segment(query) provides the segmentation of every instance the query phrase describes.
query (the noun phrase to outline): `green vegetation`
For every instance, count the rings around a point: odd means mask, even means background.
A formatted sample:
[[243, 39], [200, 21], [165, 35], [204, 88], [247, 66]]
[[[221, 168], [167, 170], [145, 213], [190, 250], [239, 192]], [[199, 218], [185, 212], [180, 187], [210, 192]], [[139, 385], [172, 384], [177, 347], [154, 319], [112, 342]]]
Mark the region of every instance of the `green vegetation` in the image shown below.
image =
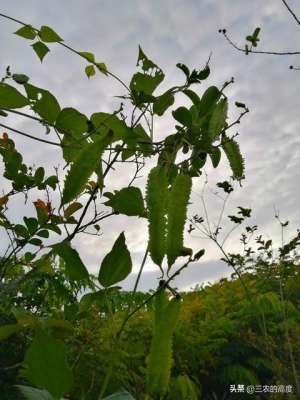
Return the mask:
[[[269, 265], [265, 263], [258, 263], [254, 271], [243, 273], [243, 278], [252, 300], [250, 302], [239, 279], [223, 279], [218, 283], [183, 294], [179, 318], [174, 332], [173, 345], [173, 357], [169, 392], [166, 399], [212, 399], [214, 394], [218, 399], [229, 393], [229, 385], [238, 382], [248, 385], [277, 385], [289, 383], [293, 384], [294, 380], [290, 357], [291, 347], [298, 371], [300, 367], [300, 286], [299, 265], [290, 261], [280, 264]], [[56, 327], [56, 335], [64, 335], [67, 345], [69, 363], [72, 367], [75, 382], [70, 398], [91, 400], [96, 398], [102, 386], [106, 370], [109, 366], [110, 360], [114, 358], [114, 365], [108, 390], [110, 393], [124, 387], [137, 399], [143, 399], [146, 391], [147, 357], [151, 347], [152, 327], [154, 323], [154, 339], [149, 360], [151, 367], [148, 373], [151, 390], [162, 389], [164, 377], [156, 375], [161, 371], [157, 366], [170, 361], [169, 333], [173, 328], [171, 322], [172, 314], [162, 311], [168, 304], [157, 308], [158, 303], [167, 301], [163, 291], [157, 296], [155, 301], [143, 306], [127, 324], [117, 349], [113, 345], [113, 335], [122, 322], [128, 308], [140, 305], [148, 297], [147, 293], [120, 292], [116, 290], [109, 293], [107, 299], [99, 294], [92, 299], [82, 298], [76, 314], [70, 313], [68, 317], [73, 327], [69, 333], [63, 332], [66, 326]], [[28, 340], [23, 333], [17, 333], [1, 343], [1, 365], [8, 362], [12, 364], [20, 362]], [[7, 388], [4, 392], [11, 393], [11, 385], [21, 382], [14, 370], [2, 371], [1, 384]], [[282, 276], [281, 284], [284, 289], [284, 301], [282, 301], [278, 275]], [[281, 395], [266, 393], [265, 398], [278, 399]], [[232, 394], [232, 398], [243, 398], [243, 394]], [[15, 317], [11, 316], [10, 324], [16, 322]], [[157, 325], [164, 324], [163, 332]], [[288, 327], [288, 339], [285, 333]]]
[[[90, 117], [71, 107], [62, 108], [52, 93], [31, 83], [35, 79], [22, 74], [14, 74], [8, 66], [0, 84], [0, 126], [3, 130], [0, 146], [5, 186], [0, 198], [0, 231], [4, 241], [0, 264], [0, 368], [1, 400], [59, 400], [63, 399], [82, 400], [167, 400], [220, 399], [227, 395], [230, 384], [292, 384], [299, 392], [299, 279], [297, 251], [299, 235], [275, 252], [271, 240], [256, 239], [258, 254], [248, 244], [256, 228], [247, 226], [241, 240], [244, 246], [244, 255], [227, 253], [219, 242], [219, 223], [214, 232], [206, 231], [205, 221], [197, 216], [188, 217], [192, 186], [200, 177], [207, 162], [218, 168], [224, 154], [232, 171], [232, 177], [216, 185], [227, 197], [244, 177], [244, 161], [239, 145], [230, 129], [239, 123], [248, 110], [244, 103], [234, 102], [241, 111], [236, 120], [228, 122], [229, 100], [225, 92], [232, 79], [219, 88], [213, 85], [204, 90], [198, 85], [210, 77], [210, 67], [208, 61], [199, 69], [190, 70], [185, 64], [176, 64], [183, 74], [183, 81], [159, 94], [159, 86], [165, 78], [164, 72], [139, 47], [137, 69], [127, 85], [92, 53], [74, 50], [49, 26], [37, 28], [2, 14], [22, 27], [14, 33], [27, 41], [42, 62], [55, 43], [82, 58], [87, 79], [115, 79], [121, 86], [119, 107], [111, 113], [94, 110]], [[185, 248], [184, 234], [188, 220], [191, 228], [203, 230], [221, 249], [224, 261], [235, 271], [231, 279], [187, 293], [180, 293], [174, 285], [174, 279], [188, 268], [191, 263], [201, 262], [206, 250]], [[128, 217], [142, 218], [148, 226], [148, 240], [145, 244], [145, 253], [133, 290], [125, 293], [119, 286], [132, 272], [133, 263], [125, 232], [116, 232], [109, 253], [103, 254], [100, 235], [102, 221], [117, 219], [119, 214]], [[49, 165], [27, 165], [12, 139], [14, 134], [56, 149], [63, 168], [53, 167], [54, 172], [48, 173]], [[100, 245], [95, 247], [100, 267], [96, 275], [90, 274], [73, 240], [90, 234], [99, 240]], [[161, 271], [161, 278], [157, 288], [149, 293], [140, 293], [137, 289], [148, 255]], [[166, 111], [172, 111], [172, 133], [158, 140], [154, 127], [154, 119], [167, 118]], [[45, 135], [33, 135], [11, 125], [15, 115], [36, 124]], [[252, 211], [239, 206], [238, 214], [229, 216], [233, 224], [241, 225], [250, 215]], [[125, 184], [110, 192], [114, 174], [120, 173], [120, 164]], [[137, 176], [146, 165], [149, 172], [145, 183], [138, 185]], [[178, 105], [178, 93], [190, 99], [190, 106]], [[21, 197], [27, 212], [18, 211]], [[256, 31], [252, 42], [258, 41]]]

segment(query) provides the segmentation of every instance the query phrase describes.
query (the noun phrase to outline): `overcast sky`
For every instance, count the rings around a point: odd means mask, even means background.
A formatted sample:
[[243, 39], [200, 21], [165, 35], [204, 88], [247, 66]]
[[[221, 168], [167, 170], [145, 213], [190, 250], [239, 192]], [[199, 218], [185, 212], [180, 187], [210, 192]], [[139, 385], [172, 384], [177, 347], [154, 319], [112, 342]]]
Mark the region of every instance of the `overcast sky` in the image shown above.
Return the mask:
[[[174, 66], [180, 61], [191, 67], [202, 68], [212, 51], [211, 64], [212, 72], [207, 84], [219, 86], [233, 76], [236, 83], [226, 91], [232, 105], [230, 114], [232, 118], [236, 115], [234, 101], [245, 102], [251, 111], [238, 127], [239, 141], [246, 160], [246, 178], [242, 188], [238, 188], [229, 202], [224, 221], [227, 228], [226, 215], [234, 213], [236, 205], [253, 208], [253, 214], [250, 223], [257, 224], [264, 235], [280, 240], [279, 229], [274, 219], [274, 206], [279, 211], [282, 219], [291, 221], [287, 237], [292, 236], [300, 224], [299, 209], [300, 147], [300, 95], [300, 72], [288, 70], [289, 64], [300, 65], [300, 57], [246, 56], [230, 47], [217, 31], [224, 26], [235, 41], [244, 44], [246, 35], [251, 33], [257, 25], [262, 27], [260, 48], [276, 50], [300, 50], [299, 42], [300, 28], [287, 12], [280, 0], [253, 0], [248, 2], [240, 0], [151, 0], [104, 1], [100, 0], [75, 0], [43, 2], [35, 0], [19, 1], [1, 1], [1, 12], [36, 26], [49, 25], [69, 44], [80, 51], [91, 51], [96, 54], [98, 60], [106, 63], [109, 69], [128, 82], [135, 69], [138, 45], [162, 68], [166, 75], [166, 82], [162, 89], [182, 81], [182, 73]], [[56, 96], [62, 107], [72, 106], [89, 115], [99, 111], [112, 112], [117, 105], [114, 95], [123, 94], [122, 89], [114, 81], [99, 74], [89, 81], [84, 74], [84, 61], [59, 46], [53, 45], [42, 65], [30, 47], [29, 42], [11, 34], [19, 27], [16, 23], [0, 18], [0, 67], [3, 72], [8, 64], [14, 72], [30, 75], [32, 84], [51, 90]], [[99, 238], [83, 235], [73, 242], [90, 271], [97, 272], [102, 258], [111, 247], [118, 234], [125, 229], [128, 246], [132, 253], [135, 272], [142, 259], [146, 244], [147, 228], [144, 221], [123, 216], [118, 216], [102, 225], [103, 235]], [[221, 256], [213, 245], [194, 234], [186, 237], [186, 244], [196, 249], [204, 247], [208, 250], [202, 262], [191, 266], [177, 282], [178, 286], [185, 288], [207, 281], [212, 281], [229, 273], [228, 268], [219, 260]], [[63, 165], [62, 160], [56, 149], [39, 143], [27, 142], [11, 133], [19, 149], [23, 150], [26, 163], [39, 165], [46, 162], [49, 174], [53, 165]], [[204, 179], [200, 178], [194, 184], [189, 215], [203, 213], [200, 197]], [[231, 174], [224, 159], [217, 172], [208, 167], [209, 187], [214, 188], [215, 181], [225, 179]], [[220, 211], [221, 202], [207, 192], [206, 196], [210, 221], [214, 223]], [[9, 119], [11, 125], [40, 136], [45, 135], [40, 127], [19, 119]], [[150, 288], [156, 285], [156, 269], [150, 261], [146, 265], [146, 272], [141, 288]], [[155, 125], [155, 138], [171, 134], [172, 120], [168, 117], [163, 121], [157, 121]], [[112, 189], [119, 189], [129, 180], [122, 169], [113, 178]], [[228, 249], [235, 250], [239, 249], [238, 236], [233, 235], [228, 241]], [[18, 199], [18, 207], [30, 215], [33, 211], [29, 204], [25, 207]], [[300, 14], [300, 4], [295, 0], [289, 3]], [[133, 281], [132, 277], [125, 285], [127, 289]], [[199, 88], [199, 95], [205, 89], [205, 85]]]

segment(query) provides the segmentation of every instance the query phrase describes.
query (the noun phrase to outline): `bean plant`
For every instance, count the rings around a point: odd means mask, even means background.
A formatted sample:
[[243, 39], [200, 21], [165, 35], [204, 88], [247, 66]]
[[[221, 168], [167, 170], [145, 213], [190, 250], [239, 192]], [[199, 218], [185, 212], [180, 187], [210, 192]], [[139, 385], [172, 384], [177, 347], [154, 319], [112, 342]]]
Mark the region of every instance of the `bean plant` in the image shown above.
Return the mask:
[[[84, 318], [89, 307], [96, 302], [103, 306], [103, 313], [111, 313], [110, 297], [121, 289], [122, 281], [132, 274], [133, 263], [124, 231], [116, 232], [115, 240], [108, 254], [101, 254], [102, 221], [117, 219], [119, 214], [127, 216], [130, 230], [130, 217], [146, 220], [148, 227], [148, 241], [145, 245], [145, 254], [132, 291], [136, 292], [146, 263], [152, 261], [160, 272], [160, 280], [156, 288], [138, 304], [126, 306], [122, 321], [114, 321], [111, 331], [111, 343], [116, 349], [128, 321], [144, 306], [151, 303], [153, 307], [153, 331], [145, 378], [147, 393], [145, 399], [163, 399], [168, 394], [172, 359], [172, 338], [183, 299], [172, 281], [192, 263], [197, 262], [204, 256], [205, 248], [192, 249], [185, 246], [184, 235], [193, 185], [202, 178], [203, 168], [208, 165], [220, 169], [222, 154], [232, 169], [232, 178], [240, 182], [244, 177], [244, 162], [236, 136], [231, 130], [249, 110], [242, 102], [234, 102], [240, 112], [236, 120], [229, 122], [228, 114], [229, 102], [225, 90], [234, 82], [231, 78], [220, 87], [205, 85], [210, 75], [210, 62], [204, 62], [200, 69], [191, 69], [181, 62], [175, 66], [183, 73], [181, 82], [162, 91], [158, 89], [166, 77], [162, 70], [139, 46], [136, 70], [126, 83], [92, 52], [76, 50], [69, 45], [49, 26], [36, 27], [2, 14], [0, 15], [18, 26], [15, 34], [29, 44], [42, 62], [55, 44], [81, 58], [87, 78], [113, 79], [120, 84], [120, 93], [113, 93], [120, 101], [118, 107], [110, 112], [95, 109], [91, 115], [85, 115], [74, 107], [62, 107], [53, 93], [36, 85], [34, 78], [14, 71], [14, 66], [7, 67], [0, 84], [0, 126], [2, 130], [0, 150], [4, 168], [2, 176], [5, 186], [0, 198], [0, 220], [1, 236], [8, 239], [0, 260], [1, 314], [7, 316], [0, 329], [0, 339], [4, 340], [17, 333], [23, 335], [25, 345], [23, 361], [19, 365], [20, 379], [18, 389], [27, 399], [67, 400], [74, 384], [72, 366], [68, 361], [68, 338], [79, 320]], [[35, 145], [55, 148], [64, 168], [54, 168], [52, 176], [46, 173], [47, 165], [33, 166], [26, 164], [22, 153], [13, 141], [16, 135]], [[97, 277], [90, 273], [73, 241], [84, 234], [98, 236], [100, 245], [94, 250], [102, 260]], [[109, 390], [112, 372], [117, 363], [117, 356], [110, 359], [101, 379], [102, 384], [97, 399], [134, 399], [125, 389], [112, 394]], [[24, 130], [5, 120], [14, 121], [13, 116], [34, 122], [40, 130], [39, 136]], [[173, 124], [172, 129], [161, 138], [154, 129], [156, 120], [171, 120]], [[126, 184], [111, 192], [106, 190], [120, 166]], [[26, 216], [14, 206], [14, 199], [23, 196], [26, 209]], [[150, 171], [143, 184], [137, 184], [141, 171]]]

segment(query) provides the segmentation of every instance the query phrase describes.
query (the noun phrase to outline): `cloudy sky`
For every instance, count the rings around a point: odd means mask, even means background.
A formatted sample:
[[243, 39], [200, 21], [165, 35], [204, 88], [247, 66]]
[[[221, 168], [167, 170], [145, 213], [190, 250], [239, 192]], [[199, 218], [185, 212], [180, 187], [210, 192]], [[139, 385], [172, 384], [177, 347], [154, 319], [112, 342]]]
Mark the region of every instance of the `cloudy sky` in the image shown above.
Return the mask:
[[[69, 44], [80, 51], [90, 51], [96, 54], [98, 60], [106, 63], [109, 69], [128, 82], [135, 69], [138, 45], [162, 68], [166, 75], [166, 82], [161, 89], [182, 82], [182, 73], [174, 66], [180, 61], [191, 67], [202, 68], [211, 53], [211, 76], [207, 84], [219, 86], [233, 76], [236, 82], [226, 91], [232, 103], [230, 117], [235, 118], [234, 101], [245, 102], [251, 111], [238, 127], [239, 141], [246, 160], [246, 179], [242, 187], [236, 190], [228, 203], [224, 219], [224, 232], [231, 228], [226, 219], [226, 215], [234, 213], [237, 205], [253, 208], [253, 216], [249, 223], [258, 225], [261, 232], [279, 243], [280, 230], [274, 219], [274, 207], [279, 211], [282, 219], [291, 221], [285, 238], [293, 235], [300, 223], [299, 205], [300, 151], [300, 96], [300, 72], [288, 70], [289, 64], [300, 65], [300, 57], [246, 56], [230, 47], [217, 30], [225, 27], [233, 39], [242, 44], [246, 35], [251, 33], [256, 26], [262, 26], [260, 49], [283, 50], [298, 50], [300, 28], [284, 7], [281, 0], [253, 0], [249, 2], [238, 0], [151, 0], [104, 1], [100, 0], [77, 0], [42, 2], [35, 0], [19, 1], [1, 1], [1, 12], [36, 26], [49, 25]], [[0, 18], [0, 32], [1, 72], [10, 64], [12, 72], [23, 73], [31, 77], [32, 84], [51, 90], [56, 96], [62, 107], [71, 106], [88, 115], [100, 111], [111, 112], [118, 106], [113, 96], [123, 93], [119, 85], [100, 74], [89, 81], [84, 74], [84, 61], [57, 45], [52, 46], [42, 65], [27, 42], [12, 34], [19, 26], [11, 21]], [[118, 216], [102, 225], [103, 235], [99, 238], [82, 235], [73, 242], [91, 272], [97, 272], [102, 258], [111, 247], [118, 234], [125, 229], [128, 246], [134, 259], [134, 272], [138, 269], [146, 247], [147, 227], [143, 221], [133, 218]], [[218, 260], [221, 256], [213, 244], [201, 238], [194, 232], [186, 238], [186, 244], [196, 249], [205, 247], [207, 252], [201, 263], [193, 265], [175, 282], [179, 287], [185, 288], [216, 279], [229, 273], [228, 267]], [[35, 142], [29, 142], [11, 133], [28, 164], [46, 164], [50, 174], [52, 165], [64, 166], [61, 157], [55, 148]], [[215, 181], [226, 179], [230, 173], [225, 159], [218, 171], [214, 171], [208, 166], [206, 170], [209, 182], [205, 197], [211, 223], [217, 220], [222, 204], [218, 198], [210, 193], [209, 188], [215, 189]], [[204, 215], [201, 200], [204, 177], [194, 182], [190, 214]], [[13, 126], [40, 136], [45, 135], [40, 127], [20, 119], [10, 118], [8, 122]], [[145, 289], [156, 286], [157, 271], [149, 260], [141, 287]], [[172, 133], [172, 119], [168, 117], [164, 120], [155, 122], [155, 137], [160, 138]], [[117, 171], [112, 178], [111, 189], [118, 189], [129, 181], [125, 169]], [[239, 250], [238, 235], [232, 235], [227, 242], [228, 250]], [[24, 206], [21, 200], [16, 200], [19, 209], [30, 215], [33, 211], [30, 205]], [[300, 3], [294, 0], [289, 3], [300, 14]], [[134, 275], [123, 286], [129, 288], [134, 279]], [[206, 88], [204, 84], [199, 93]]]

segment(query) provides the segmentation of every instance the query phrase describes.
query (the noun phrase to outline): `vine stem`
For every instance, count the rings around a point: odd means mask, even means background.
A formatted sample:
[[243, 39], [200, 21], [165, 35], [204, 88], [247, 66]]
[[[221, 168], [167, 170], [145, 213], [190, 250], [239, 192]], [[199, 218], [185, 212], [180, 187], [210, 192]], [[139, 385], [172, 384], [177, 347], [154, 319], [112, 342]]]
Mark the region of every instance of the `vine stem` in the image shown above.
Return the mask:
[[134, 294], [137, 290], [137, 289], [142, 273], [147, 259], [148, 253], [148, 246], [147, 248], [144, 255], [140, 268], [138, 274], [137, 279], [136, 279], [133, 291]]
[[[271, 51], [255, 50], [249, 49], [248, 51], [249, 55], [251, 53], [258, 54], [271, 55], [284, 56], [299, 55], [300, 53], [300, 51], [282, 51], [284, 52], [278, 51]], [[237, 50], [241, 52], [246, 53], [246, 50], [240, 47], [235, 43], [231, 40], [231, 39], [227, 34], [225, 30], [221, 31], [228, 43]]]
[[282, 0], [282, 2], [292, 16], [297, 23], [299, 25], [300, 25], [300, 21], [296, 14], [295, 13], [291, 8], [287, 2], [286, 0]]
[[[104, 73], [110, 76], [116, 80], [125, 88], [130, 92], [129, 88], [117, 75], [112, 72], [108, 70], [102, 73]], [[7, 19], [17, 23], [23, 26], [32, 26], [29, 24], [27, 24], [22, 21], [2, 13], [0, 13], [0, 16]], [[65, 42], [58, 41], [56, 43], [64, 47], [70, 51], [78, 55], [86, 60], [84, 56], [80, 54], [81, 53], [70, 46], [64, 43]], [[98, 69], [99, 69], [99, 67], [95, 61], [88, 61], [92, 64]], [[32, 27], [36, 32], [40, 31], [36, 28]]]
[[39, 138], [24, 132], [8, 126], [9, 125], [2, 124], [1, 122], [0, 126], [3, 128], [19, 134], [28, 138], [44, 143], [60, 147], [64, 147], [65, 146], [61, 143], [51, 141], [44, 139]]

